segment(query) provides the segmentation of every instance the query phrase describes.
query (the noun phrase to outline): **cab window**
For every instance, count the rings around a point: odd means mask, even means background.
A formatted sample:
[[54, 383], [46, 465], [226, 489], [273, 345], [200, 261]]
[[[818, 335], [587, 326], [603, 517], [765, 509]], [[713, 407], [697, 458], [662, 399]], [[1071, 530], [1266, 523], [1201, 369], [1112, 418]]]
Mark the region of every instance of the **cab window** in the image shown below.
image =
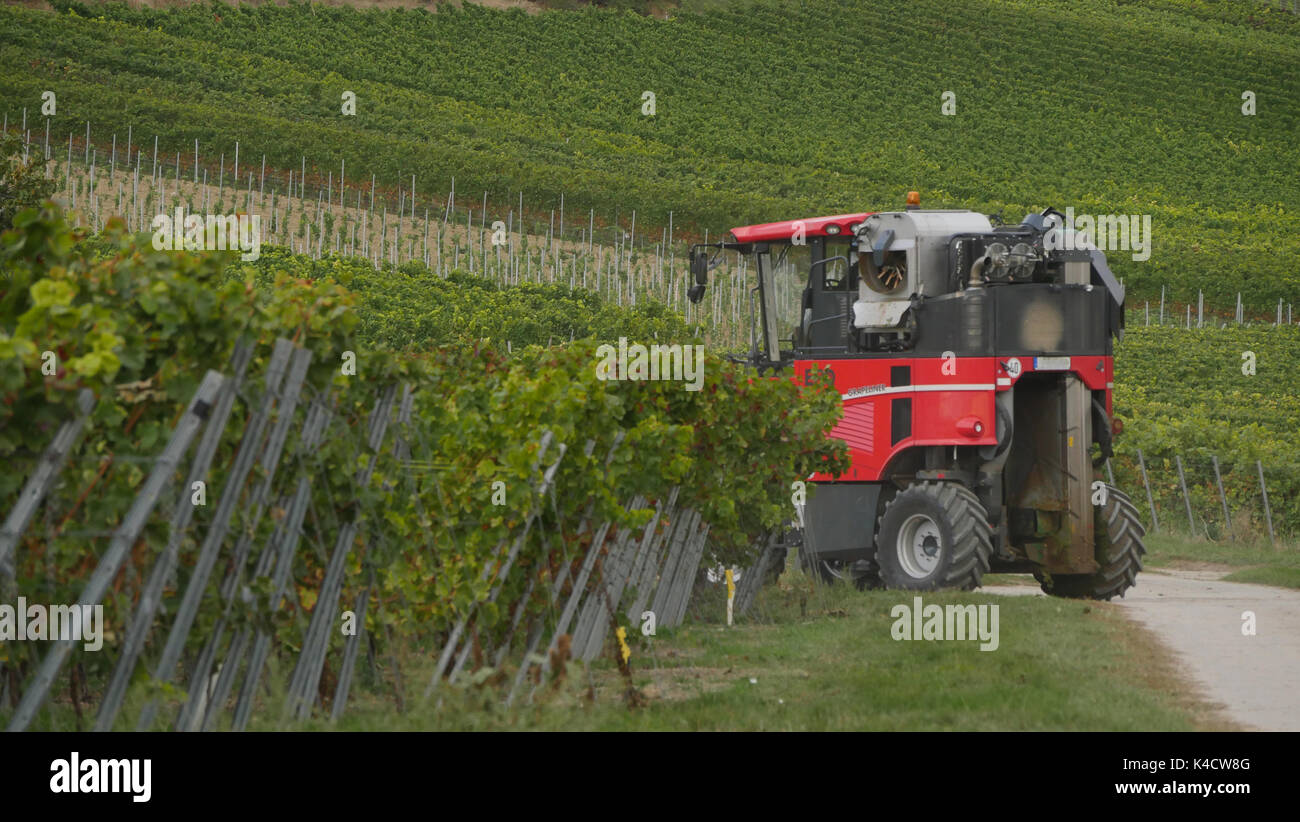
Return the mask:
[[[824, 259], [832, 259], [821, 267], [822, 291], [844, 291], [849, 290], [854, 286], [852, 274], [853, 268], [847, 260], [850, 256], [850, 244], [847, 240], [841, 241], [829, 241], [825, 243]], [[835, 260], [831, 258], [842, 257], [847, 258]]]

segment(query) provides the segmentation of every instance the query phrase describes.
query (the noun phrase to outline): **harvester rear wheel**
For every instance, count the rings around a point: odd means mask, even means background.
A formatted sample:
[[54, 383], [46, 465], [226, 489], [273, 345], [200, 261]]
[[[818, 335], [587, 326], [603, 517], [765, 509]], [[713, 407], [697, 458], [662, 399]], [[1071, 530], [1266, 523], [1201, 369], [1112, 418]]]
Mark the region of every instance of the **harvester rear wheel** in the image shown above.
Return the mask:
[[887, 506], [881, 519], [876, 541], [876, 559], [884, 585], [888, 588], [910, 590], [934, 590], [944, 588], [973, 589], [979, 587], [984, 573], [988, 571], [992, 547], [992, 532], [985, 510], [973, 492], [959, 483], [922, 481], [897, 494]]
[[1044, 591], [1052, 596], [1109, 600], [1115, 596], [1121, 596], [1135, 584], [1136, 576], [1142, 569], [1142, 559], [1145, 549], [1142, 539], [1145, 533], [1136, 508], [1127, 495], [1110, 485], [1106, 485], [1106, 503], [1095, 507], [1096, 558], [1101, 567], [1096, 573], [1069, 575], [1034, 572]]

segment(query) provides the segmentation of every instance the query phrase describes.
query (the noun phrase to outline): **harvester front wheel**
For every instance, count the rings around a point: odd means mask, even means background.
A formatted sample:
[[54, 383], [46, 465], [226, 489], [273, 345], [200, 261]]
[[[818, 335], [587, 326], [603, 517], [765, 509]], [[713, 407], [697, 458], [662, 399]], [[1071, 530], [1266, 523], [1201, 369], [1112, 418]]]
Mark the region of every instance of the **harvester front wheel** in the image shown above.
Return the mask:
[[979, 587], [984, 573], [988, 571], [992, 547], [992, 532], [985, 510], [973, 492], [958, 483], [925, 481], [913, 485], [896, 495], [886, 508], [881, 518], [876, 541], [876, 557], [882, 580], [887, 588], [910, 590], [932, 590], [947, 588], [969, 590]]
[[1127, 495], [1110, 485], [1106, 485], [1105, 504], [1094, 507], [1095, 524], [1096, 558], [1101, 568], [1093, 574], [1051, 575], [1040, 572], [1035, 573], [1043, 591], [1053, 596], [1105, 600], [1121, 595], [1135, 584], [1137, 574], [1142, 570], [1142, 559], [1145, 549], [1142, 539], [1145, 533], [1136, 508]]

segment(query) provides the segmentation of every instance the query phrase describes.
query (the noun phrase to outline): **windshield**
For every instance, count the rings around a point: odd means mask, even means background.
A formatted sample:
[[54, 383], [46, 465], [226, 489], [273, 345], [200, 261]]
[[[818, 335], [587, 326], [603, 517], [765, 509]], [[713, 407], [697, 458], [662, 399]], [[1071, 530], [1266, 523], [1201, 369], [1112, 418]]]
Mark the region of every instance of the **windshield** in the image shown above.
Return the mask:
[[[796, 350], [814, 346], [824, 348], [842, 348], [849, 300], [856, 284], [850, 260], [855, 256], [847, 240], [829, 241], [818, 239], [807, 245], [772, 244], [769, 252], [758, 253], [758, 261], [764, 286], [763, 314], [755, 331], [764, 342], [765, 354], [770, 361], [779, 361]], [[814, 265], [815, 259], [825, 261]]]
[[775, 324], [779, 348], [783, 351], [792, 351], [797, 333], [803, 322], [802, 297], [807, 281], [811, 257], [810, 247], [806, 245], [785, 245], [772, 247], [773, 306], [775, 310]]

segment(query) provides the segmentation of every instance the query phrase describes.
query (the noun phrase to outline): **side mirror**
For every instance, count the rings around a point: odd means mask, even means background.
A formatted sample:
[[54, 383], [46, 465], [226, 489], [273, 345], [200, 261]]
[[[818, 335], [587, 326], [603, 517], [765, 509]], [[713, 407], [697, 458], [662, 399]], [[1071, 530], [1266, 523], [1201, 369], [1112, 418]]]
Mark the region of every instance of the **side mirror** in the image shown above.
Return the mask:
[[687, 293], [688, 299], [693, 303], [698, 304], [703, 298], [705, 291], [705, 286], [701, 284], [697, 284], [689, 289]]
[[690, 270], [694, 278], [696, 284], [701, 287], [707, 284], [708, 260], [708, 256], [706, 252], [692, 249], [690, 253]]

